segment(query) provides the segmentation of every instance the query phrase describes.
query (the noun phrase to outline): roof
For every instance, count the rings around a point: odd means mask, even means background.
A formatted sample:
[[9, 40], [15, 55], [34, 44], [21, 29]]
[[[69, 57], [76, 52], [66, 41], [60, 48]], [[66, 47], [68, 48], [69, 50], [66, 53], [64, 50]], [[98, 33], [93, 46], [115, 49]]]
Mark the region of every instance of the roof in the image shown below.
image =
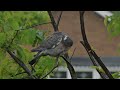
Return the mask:
[[112, 12], [108, 11], [94, 11], [94, 12], [104, 18], [107, 16], [112, 16], [114, 14]]
[[[73, 66], [89, 66], [93, 65], [90, 59], [88, 58], [90, 57], [73, 57], [71, 63]], [[120, 57], [101, 57], [101, 59], [106, 66], [120, 66]]]

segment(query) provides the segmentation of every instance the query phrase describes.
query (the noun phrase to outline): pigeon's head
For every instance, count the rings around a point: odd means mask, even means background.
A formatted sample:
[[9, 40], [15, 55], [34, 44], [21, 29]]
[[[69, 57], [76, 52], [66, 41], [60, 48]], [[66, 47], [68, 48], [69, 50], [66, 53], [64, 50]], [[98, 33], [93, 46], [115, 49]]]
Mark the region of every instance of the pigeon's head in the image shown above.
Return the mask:
[[71, 47], [73, 44], [73, 40], [72, 42], [71, 38], [66, 35], [63, 37], [63, 42], [66, 47]]

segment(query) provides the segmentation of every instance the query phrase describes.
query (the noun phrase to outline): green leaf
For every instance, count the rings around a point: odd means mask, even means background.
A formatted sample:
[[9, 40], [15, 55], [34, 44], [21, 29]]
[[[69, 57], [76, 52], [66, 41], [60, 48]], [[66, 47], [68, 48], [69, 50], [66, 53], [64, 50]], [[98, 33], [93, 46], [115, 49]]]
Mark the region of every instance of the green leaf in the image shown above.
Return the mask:
[[24, 44], [30, 45], [33, 44], [36, 37], [36, 30], [30, 29], [31, 30], [27, 30], [21, 31], [18, 37], [19, 37], [21, 43]]
[[24, 48], [17, 44], [13, 44], [10, 46], [10, 50], [13, 52], [14, 52], [15, 55], [20, 59], [25, 61], [26, 59], [26, 53], [24, 52]]
[[91, 68], [97, 69], [99, 71], [103, 73], [105, 73], [103, 69], [101, 67], [97, 66], [91, 66]]
[[23, 49], [24, 48], [22, 48], [19, 46], [18, 45], [16, 49], [17, 53], [17, 57], [21, 59], [22, 60], [26, 60], [26, 55]]
[[16, 20], [12, 18], [11, 20], [11, 18], [7, 20], [9, 20], [9, 23], [12, 29], [15, 30], [19, 29], [19, 25], [17, 20], [16, 22]]
[[44, 56], [46, 57], [41, 57], [38, 63], [37, 63], [35, 68], [36, 72], [33, 74], [40, 76], [42, 76], [46, 74], [54, 67], [55, 63], [55, 58], [48, 56]]
[[28, 61], [31, 60], [32, 60], [34, 53], [31, 53], [31, 51], [23, 47], [24, 48], [22, 48], [24, 52], [26, 57], [26, 61], [25, 61], [28, 65]]
[[112, 18], [110, 16], [106, 16], [104, 20], [105, 27], [106, 26], [111, 22], [108, 20]]
[[44, 35], [45, 33], [41, 31], [40, 33], [40, 31], [36, 33], [38, 34], [36, 35], [39, 40], [40, 38], [41, 42], [44, 38]]
[[6, 25], [3, 25], [3, 30], [6, 32], [10, 30], [12, 30], [8, 23], [5, 22], [4, 24]]
[[116, 36], [120, 35], [120, 16], [117, 12], [117, 15], [116, 13], [111, 16], [107, 16], [104, 21], [105, 26], [106, 26], [108, 31], [111, 36]]
[[120, 72], [116, 72], [112, 74], [113, 77], [117, 79], [118, 78], [120, 78]]
[[4, 33], [0, 33], [0, 47], [3, 47], [6, 41], [6, 34]]
[[0, 60], [3, 60], [6, 56], [6, 51], [2, 49], [0, 49]]
[[16, 31], [8, 31], [6, 32], [5, 33], [7, 38], [7, 42], [11, 42], [16, 33]]

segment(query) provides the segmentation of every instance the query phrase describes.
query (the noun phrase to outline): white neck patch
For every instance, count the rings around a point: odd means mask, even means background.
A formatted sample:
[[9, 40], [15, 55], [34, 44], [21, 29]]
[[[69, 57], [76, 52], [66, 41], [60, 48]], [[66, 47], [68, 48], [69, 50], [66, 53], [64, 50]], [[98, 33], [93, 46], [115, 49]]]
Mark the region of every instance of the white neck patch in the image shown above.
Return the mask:
[[69, 36], [65, 35], [64, 39], [65, 41], [68, 37]]

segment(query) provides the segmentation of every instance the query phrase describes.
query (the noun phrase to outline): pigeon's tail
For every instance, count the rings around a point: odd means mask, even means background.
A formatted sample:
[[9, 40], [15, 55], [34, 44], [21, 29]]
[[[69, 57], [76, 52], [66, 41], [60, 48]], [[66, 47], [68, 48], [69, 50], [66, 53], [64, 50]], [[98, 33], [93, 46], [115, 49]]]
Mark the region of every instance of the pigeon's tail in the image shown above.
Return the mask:
[[32, 49], [31, 52], [41, 52], [43, 50], [41, 49], [42, 50], [37, 49]]
[[38, 60], [35, 59], [33, 60], [32, 60], [28, 63], [31, 65], [32, 65]]
[[42, 48], [38, 48], [40, 49], [36, 48], [34, 49], [32, 49], [31, 52], [41, 52], [46, 49]]
[[40, 52], [38, 52], [36, 56], [35, 55], [34, 59], [33, 59], [28, 63], [31, 65], [35, 64], [39, 59], [41, 57], [42, 53]]

